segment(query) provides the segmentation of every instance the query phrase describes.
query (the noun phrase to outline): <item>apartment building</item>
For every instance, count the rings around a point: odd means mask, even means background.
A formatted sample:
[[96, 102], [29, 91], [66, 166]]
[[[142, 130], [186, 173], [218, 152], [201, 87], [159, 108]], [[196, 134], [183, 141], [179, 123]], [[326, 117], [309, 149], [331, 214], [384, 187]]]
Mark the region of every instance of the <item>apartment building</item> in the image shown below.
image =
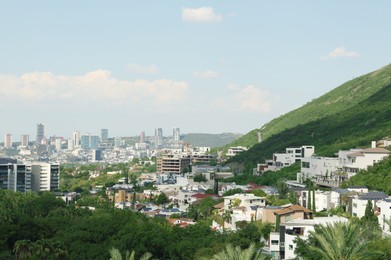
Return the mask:
[[160, 174], [166, 173], [171, 174], [182, 174], [186, 168], [187, 169], [188, 169], [191, 163], [191, 161], [190, 156], [174, 155], [165, 155], [157, 159], [157, 173]]

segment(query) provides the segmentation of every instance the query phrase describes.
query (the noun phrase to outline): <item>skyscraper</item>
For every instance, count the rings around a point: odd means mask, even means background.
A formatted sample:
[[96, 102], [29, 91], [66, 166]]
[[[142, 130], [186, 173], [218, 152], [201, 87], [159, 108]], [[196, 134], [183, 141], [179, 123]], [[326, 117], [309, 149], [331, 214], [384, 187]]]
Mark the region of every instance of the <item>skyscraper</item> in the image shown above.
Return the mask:
[[145, 132], [143, 131], [141, 131], [140, 136], [140, 143], [145, 143]]
[[26, 147], [29, 146], [29, 135], [27, 134], [23, 134], [25, 135], [21, 135], [21, 145], [22, 147]]
[[159, 128], [155, 129], [155, 143], [157, 147], [162, 145], [163, 143], [163, 130], [162, 128]]
[[81, 135], [81, 149], [87, 149], [85, 150], [92, 149], [98, 149], [99, 147], [99, 136], [97, 135], [87, 134], [83, 134], [85, 135]]
[[79, 131], [74, 131], [72, 134], [72, 148], [75, 149], [79, 148], [80, 146], [80, 135]]
[[180, 128], [173, 128], [173, 141], [178, 142], [180, 141]]
[[37, 125], [36, 141], [36, 145], [40, 145], [44, 143], [41, 142], [45, 139], [46, 129], [45, 125], [41, 123], [40, 123], [38, 124]]
[[6, 134], [5, 136], [4, 143], [4, 147], [7, 148], [12, 148], [12, 134]]
[[101, 129], [101, 142], [103, 143], [107, 143], [108, 141], [108, 129]]

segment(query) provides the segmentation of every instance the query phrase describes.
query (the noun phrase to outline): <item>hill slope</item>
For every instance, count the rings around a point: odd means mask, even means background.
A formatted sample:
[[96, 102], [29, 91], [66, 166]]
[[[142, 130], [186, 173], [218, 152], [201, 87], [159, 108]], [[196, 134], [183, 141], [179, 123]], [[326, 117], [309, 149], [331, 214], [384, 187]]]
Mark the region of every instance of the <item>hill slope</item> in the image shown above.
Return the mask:
[[[271, 157], [274, 152], [284, 151], [286, 147], [292, 147], [304, 145], [316, 145], [316, 154], [321, 155], [331, 156], [340, 149], [345, 149], [369, 146], [371, 141], [380, 139], [391, 134], [391, 66], [387, 66], [379, 71], [360, 77], [362, 83], [359, 89], [350, 89], [357, 100], [354, 105], [347, 104], [345, 109], [312, 121], [302, 124], [297, 123], [296, 126], [292, 127], [270, 136], [264, 142], [255, 145], [249, 150], [230, 159], [229, 163], [235, 162], [244, 164], [247, 168], [254, 167], [257, 162], [262, 162], [266, 159]], [[340, 89], [339, 92], [333, 92], [332, 96], [336, 99], [348, 101], [352, 97], [336, 96], [335, 93], [339, 93], [350, 96], [350, 92]], [[365, 98], [355, 92], [362, 91]], [[375, 93], [373, 85], [377, 81], [377, 86]], [[390, 74], [384, 75], [385, 70]], [[373, 95], [367, 95], [370, 91]], [[345, 84], [341, 86], [351, 86]]]
[[[388, 65], [368, 74], [361, 76], [349, 81], [318, 98], [313, 100], [301, 107], [279, 117], [274, 119], [262, 127], [262, 136], [264, 140], [285, 130], [290, 129], [300, 124], [304, 124], [318, 120], [328, 116], [334, 115], [340, 112], [354, 107], [376, 93], [383, 88], [391, 83], [391, 65]], [[251, 131], [225, 147], [241, 145], [244, 146], [251, 146], [257, 144], [257, 135], [258, 129]]]
[[240, 138], [243, 134], [231, 133], [213, 134], [195, 133], [191, 133], [187, 134], [183, 134], [181, 139], [185, 142], [189, 143], [194, 146], [201, 146], [216, 147], [220, 147], [232, 142], [238, 138]]

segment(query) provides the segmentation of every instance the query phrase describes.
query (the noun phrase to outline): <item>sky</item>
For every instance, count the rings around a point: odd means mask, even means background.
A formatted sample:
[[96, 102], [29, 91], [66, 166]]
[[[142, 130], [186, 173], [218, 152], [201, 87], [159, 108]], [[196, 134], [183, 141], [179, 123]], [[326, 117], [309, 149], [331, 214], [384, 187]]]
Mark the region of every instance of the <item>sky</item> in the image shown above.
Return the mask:
[[47, 136], [55, 135], [70, 138], [73, 131], [98, 134], [101, 128], [109, 128], [109, 136], [134, 136], [145, 130], [146, 135], [154, 135], [154, 128], [163, 128], [164, 136], [172, 135], [173, 127], [179, 127], [182, 133], [246, 133], [281, 115], [301, 106], [349, 80], [389, 64], [391, 56], [391, 1], [334, 0], [328, 1], [237, 1], [230, 0], [202, 1], [122, 1], [76, 0], [62, 1], [17, 1], [0, 1], [0, 115], [2, 119], [0, 134], [12, 133], [14, 141], [19, 141], [21, 134], [30, 134], [30, 140], [35, 140], [37, 122], [45, 124]]

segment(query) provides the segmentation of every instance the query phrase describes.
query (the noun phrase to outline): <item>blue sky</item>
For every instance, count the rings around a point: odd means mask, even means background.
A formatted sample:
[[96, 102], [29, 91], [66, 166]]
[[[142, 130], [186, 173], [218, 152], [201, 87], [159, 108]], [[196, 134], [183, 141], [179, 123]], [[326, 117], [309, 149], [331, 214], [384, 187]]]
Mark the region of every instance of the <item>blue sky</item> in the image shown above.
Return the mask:
[[154, 128], [162, 127], [165, 135], [171, 135], [173, 127], [180, 127], [183, 133], [211, 133], [234, 132], [245, 133], [266, 123], [272, 119], [304, 104], [353, 78], [377, 69], [390, 63], [391, 47], [391, 19], [389, 15], [390, 1], [322, 1], [200, 1], [1, 1], [0, 6], [0, 88], [2, 124], [0, 134], [12, 133], [17, 142], [20, 134], [28, 133], [34, 141], [36, 124], [41, 122], [47, 125], [47, 135], [70, 137], [72, 131], [99, 133], [101, 128], [109, 128], [109, 136], [131, 136], [144, 131], [152, 136]]

